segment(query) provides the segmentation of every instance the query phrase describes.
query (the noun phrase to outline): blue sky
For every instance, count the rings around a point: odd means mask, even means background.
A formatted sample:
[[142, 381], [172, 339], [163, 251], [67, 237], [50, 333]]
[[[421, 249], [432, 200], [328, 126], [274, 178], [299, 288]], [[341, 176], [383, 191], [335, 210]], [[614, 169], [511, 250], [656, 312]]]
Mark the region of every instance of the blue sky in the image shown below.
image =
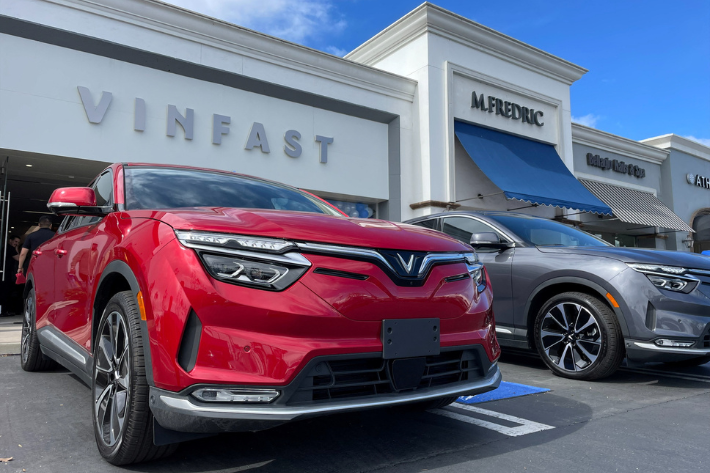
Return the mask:
[[[600, 0], [594, 1], [530, 0], [490, 1], [438, 0], [433, 3], [586, 68], [590, 71], [571, 87], [572, 114], [578, 122], [609, 132], [637, 140], [669, 133], [690, 137], [710, 146], [710, 0]], [[419, 5], [419, 0], [167, 0], [172, 3], [269, 34], [338, 55], [347, 53]]]

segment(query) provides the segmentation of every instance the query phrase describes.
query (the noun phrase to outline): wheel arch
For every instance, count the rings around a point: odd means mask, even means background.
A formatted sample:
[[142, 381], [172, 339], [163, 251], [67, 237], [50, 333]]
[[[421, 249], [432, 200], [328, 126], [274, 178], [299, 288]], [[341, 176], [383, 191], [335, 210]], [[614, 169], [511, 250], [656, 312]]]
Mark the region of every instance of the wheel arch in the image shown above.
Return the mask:
[[[128, 264], [120, 260], [114, 260], [106, 266], [100, 277], [93, 300], [92, 309], [92, 326], [91, 333], [92, 347], [97, 333], [98, 327], [103, 311], [113, 295], [119, 292], [130, 290], [137, 305], [141, 307], [138, 301], [138, 297], [141, 290], [138, 280], [133, 271]], [[145, 360], [146, 378], [149, 385], [154, 386], [149, 333], [146, 321], [141, 311], [141, 320], [140, 324], [143, 348]]]
[[[535, 349], [534, 323], [538, 312], [545, 302], [555, 295], [566, 292], [581, 292], [595, 297], [599, 299], [611, 309], [617, 317], [623, 336], [627, 337], [629, 333], [627, 324], [621, 306], [623, 302], [620, 295], [612, 288], [606, 288], [595, 282], [590, 280], [578, 277], [559, 277], [544, 282], [537, 287], [531, 294], [525, 306], [527, 337], [530, 348]], [[609, 294], [616, 300], [620, 307], [613, 307], [606, 295]]]

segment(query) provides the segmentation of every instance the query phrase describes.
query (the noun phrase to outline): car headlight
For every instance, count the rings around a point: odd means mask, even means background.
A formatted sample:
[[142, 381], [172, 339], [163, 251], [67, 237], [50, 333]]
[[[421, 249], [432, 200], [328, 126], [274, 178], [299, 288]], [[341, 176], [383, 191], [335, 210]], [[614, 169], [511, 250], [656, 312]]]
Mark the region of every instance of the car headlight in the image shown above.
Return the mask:
[[479, 293], [485, 291], [486, 284], [485, 271], [483, 270], [483, 266], [479, 261], [477, 253], [473, 252], [465, 255], [465, 259], [469, 275], [470, 275], [473, 280], [474, 285], [477, 287]]
[[311, 264], [303, 255], [293, 252], [283, 253], [297, 247], [293, 243], [283, 240], [251, 237], [246, 236], [187, 231], [176, 231], [177, 237], [183, 245], [196, 251], [208, 273], [215, 279], [229, 283], [262, 289], [279, 291], [287, 288], [295, 282], [307, 271]]
[[652, 284], [658, 288], [674, 292], [690, 293], [699, 283], [699, 279], [687, 274], [688, 270], [682, 267], [650, 264], [631, 263], [627, 263], [628, 266], [638, 272], [645, 274]]

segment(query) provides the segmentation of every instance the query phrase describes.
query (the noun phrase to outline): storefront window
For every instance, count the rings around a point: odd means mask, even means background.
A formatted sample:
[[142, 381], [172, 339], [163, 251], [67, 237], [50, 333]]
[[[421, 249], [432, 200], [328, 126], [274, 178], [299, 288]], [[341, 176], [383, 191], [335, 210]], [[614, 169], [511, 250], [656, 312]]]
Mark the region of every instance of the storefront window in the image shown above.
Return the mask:
[[349, 216], [355, 218], [372, 218], [376, 217], [375, 212], [375, 204], [368, 204], [360, 202], [354, 202], [325, 199], [330, 203], [342, 211]]

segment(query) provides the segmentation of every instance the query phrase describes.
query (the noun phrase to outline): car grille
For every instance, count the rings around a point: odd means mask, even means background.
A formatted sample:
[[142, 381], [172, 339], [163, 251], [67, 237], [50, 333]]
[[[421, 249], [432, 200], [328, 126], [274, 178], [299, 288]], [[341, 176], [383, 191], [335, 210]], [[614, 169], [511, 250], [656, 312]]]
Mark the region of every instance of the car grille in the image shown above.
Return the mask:
[[710, 348], [710, 324], [708, 324], [704, 335], [701, 339], [701, 346], [704, 348]]
[[[310, 370], [289, 400], [288, 404], [307, 402], [323, 402], [398, 392], [392, 378], [392, 360], [385, 360], [379, 357], [374, 358], [337, 359], [321, 361]], [[484, 375], [477, 352], [472, 350], [459, 350], [455, 351], [443, 352], [439, 355], [426, 357], [422, 378], [418, 386], [408, 391], [453, 384], [478, 378]]]

